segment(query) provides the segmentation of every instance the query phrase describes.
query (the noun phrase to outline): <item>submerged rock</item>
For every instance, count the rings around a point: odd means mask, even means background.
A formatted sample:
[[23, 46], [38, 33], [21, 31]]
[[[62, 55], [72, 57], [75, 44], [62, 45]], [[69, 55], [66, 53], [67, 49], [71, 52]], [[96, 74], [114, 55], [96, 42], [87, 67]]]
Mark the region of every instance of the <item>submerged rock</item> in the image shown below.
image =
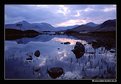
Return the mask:
[[95, 49], [101, 47], [101, 45], [100, 41], [96, 40], [95, 40], [91, 42], [93, 48]]
[[34, 54], [37, 58], [38, 57], [40, 56], [40, 51], [38, 50], [36, 50]]
[[34, 66], [33, 71], [36, 72], [40, 71], [40, 67], [35, 67]]
[[26, 54], [28, 57], [28, 58], [25, 59], [27, 60], [32, 60], [32, 57], [33, 53], [31, 52]]
[[62, 68], [60, 67], [52, 67], [54, 68], [49, 68], [51, 69], [47, 70], [47, 74], [48, 73], [50, 77], [54, 78], [54, 79], [61, 76], [64, 72]]
[[116, 51], [113, 49], [110, 50], [111, 53], [115, 53]]
[[30, 57], [26, 58], [26, 60], [32, 60], [32, 56], [28, 56]]
[[75, 55], [77, 59], [83, 56], [85, 52], [85, 48], [83, 44], [79, 42], [76, 42], [76, 44], [73, 50], [72, 51]]
[[62, 42], [61, 44], [63, 44]]

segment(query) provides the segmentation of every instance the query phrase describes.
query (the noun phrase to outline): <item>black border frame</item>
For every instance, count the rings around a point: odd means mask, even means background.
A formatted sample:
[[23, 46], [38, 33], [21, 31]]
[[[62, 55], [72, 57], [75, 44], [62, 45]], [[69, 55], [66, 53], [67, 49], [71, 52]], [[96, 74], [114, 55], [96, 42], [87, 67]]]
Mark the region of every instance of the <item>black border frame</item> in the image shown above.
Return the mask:
[[[117, 6], [117, 19], [116, 17], [117, 21], [117, 26], [118, 28], [118, 11], [119, 9], [118, 8], [119, 6], [116, 1], [119, 1], [117, 0], [93, 0], [95, 1], [91, 0], [82, 0], [84, 1], [78, 0], [72, 0], [74, 1], [70, 0], [72, 1], [68, 0], [30, 0], [32, 1], [28, 0], [29, 1], [25, 0], [4, 0], [4, 1], [1, 5], [2, 11], [1, 9], [2, 16], [1, 14], [2, 18], [2, 26], [0, 25], [2, 27], [0, 32], [1, 36], [2, 37], [0, 37], [2, 41], [3, 39], [3, 42], [1, 41], [0, 40], [2, 48], [0, 48], [1, 50], [0, 51], [3, 53], [0, 53], [0, 56], [2, 60], [1, 62], [2, 66], [3, 67], [4, 67], [4, 5], [7, 4], [49, 4], [47, 5], [52, 4], [56, 4], [54, 5], [61, 4], [66, 4], [64, 5], [69, 4], [116, 4]], [[2, 72], [1, 70], [2, 74], [1, 73], [2, 77], [3, 78], [0, 78], [1, 79], [5, 80], [4, 77], [4, 68], [2, 68]], [[118, 56], [117, 63], [117, 80], [118, 78], [119, 74], [118, 71], [118, 67], [119, 69], [118, 64], [118, 59], [120, 61]], [[118, 38], [120, 35], [117, 35], [117, 42], [118, 40]], [[117, 28], [117, 34], [118, 34], [119, 30]], [[117, 47], [117, 55], [118, 53], [118, 45]], [[88, 81], [86, 79], [86, 83], [87, 82], [90, 82]], [[84, 83], [85, 81], [85, 80], [83, 81]]]

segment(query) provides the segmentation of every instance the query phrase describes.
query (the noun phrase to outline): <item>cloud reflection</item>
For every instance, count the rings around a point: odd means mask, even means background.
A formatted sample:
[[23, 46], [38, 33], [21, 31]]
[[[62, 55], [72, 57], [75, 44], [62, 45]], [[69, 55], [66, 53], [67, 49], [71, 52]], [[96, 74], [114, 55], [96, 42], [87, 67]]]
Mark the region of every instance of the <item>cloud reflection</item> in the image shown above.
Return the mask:
[[58, 38], [57, 37], [53, 38], [54, 41], [61, 42], [70, 42], [70, 45], [75, 45], [77, 41], [78, 42], [81, 42], [82, 44], [86, 44], [87, 42], [83, 40], [76, 40], [68, 38]]

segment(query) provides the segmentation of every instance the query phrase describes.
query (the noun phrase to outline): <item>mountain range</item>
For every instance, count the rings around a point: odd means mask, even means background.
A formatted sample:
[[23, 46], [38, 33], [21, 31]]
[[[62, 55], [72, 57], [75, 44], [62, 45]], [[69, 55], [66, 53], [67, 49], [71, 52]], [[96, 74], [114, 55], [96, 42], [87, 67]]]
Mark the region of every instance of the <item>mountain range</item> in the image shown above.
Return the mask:
[[[95, 26], [89, 25], [87, 24], [90, 24], [90, 23], [84, 24], [86, 25], [81, 25], [75, 28], [71, 29], [70, 28], [69, 31], [83, 32], [103, 32], [116, 31], [116, 19], [112, 20], [108, 20], [104, 22], [101, 24], [97, 25], [93, 23], [91, 23], [92, 24]], [[67, 31], [68, 31], [68, 30], [67, 30]]]
[[12, 24], [5, 24], [5, 29], [13, 29], [25, 31], [26, 30], [34, 30], [38, 32], [47, 31], [68, 31], [69, 30], [79, 32], [92, 32], [96, 31], [94, 32], [103, 31], [115, 31], [116, 29], [116, 19], [112, 20], [108, 20], [106, 21], [101, 24], [96, 24], [92, 22], [90, 22], [86, 24], [80, 25], [76, 25], [64, 27], [58, 27], [56, 28], [51, 25], [47, 23], [30, 23], [26, 21], [16, 22], [18, 23]]
[[34, 30], [39, 32], [44, 31], [50, 31], [54, 29], [54, 27], [47, 23], [31, 23], [33, 24], [26, 22], [28, 21], [20, 21], [22, 22], [18, 22], [14, 24], [6, 24], [5, 27], [7, 29], [11, 29], [24, 30], [22, 31], [29, 30]]
[[116, 31], [116, 19], [112, 20], [108, 20], [104, 22], [98, 26], [97, 25], [97, 29], [94, 31]]

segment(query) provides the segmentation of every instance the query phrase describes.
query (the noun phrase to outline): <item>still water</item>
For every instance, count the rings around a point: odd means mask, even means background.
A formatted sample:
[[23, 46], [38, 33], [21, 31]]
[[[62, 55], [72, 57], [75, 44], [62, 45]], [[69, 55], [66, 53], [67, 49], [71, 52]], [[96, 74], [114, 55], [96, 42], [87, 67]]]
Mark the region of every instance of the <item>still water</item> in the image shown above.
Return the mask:
[[[116, 76], [116, 55], [115, 40], [112, 38], [97, 37], [87, 36], [80, 36], [80, 38], [75, 37], [71, 36], [63, 35], [40, 35], [33, 38], [23, 38], [11, 40], [5, 40], [5, 57], [4, 55], [5, 63], [5, 78], [8, 79], [52, 79], [47, 72], [47, 70], [53, 67], [59, 67], [63, 68], [64, 72], [60, 77], [56, 78], [57, 79], [71, 79], [73, 80], [78, 79], [76, 80], [85, 79], [105, 78], [115, 78]], [[72, 48], [73, 50], [76, 43], [77, 42], [79, 42], [83, 44], [85, 48], [85, 53], [82, 57], [77, 60], [74, 53], [72, 52]], [[107, 42], [107, 46], [110, 40], [111, 43], [109, 50], [108, 48], [107, 50], [105, 46], [101, 46], [98, 48], [94, 49], [90, 43], [90, 42], [94, 40], [103, 40], [103, 42]], [[35, 57], [35, 52], [38, 50], [40, 54], [39, 57]], [[30, 57], [31, 55], [31, 59]]]

